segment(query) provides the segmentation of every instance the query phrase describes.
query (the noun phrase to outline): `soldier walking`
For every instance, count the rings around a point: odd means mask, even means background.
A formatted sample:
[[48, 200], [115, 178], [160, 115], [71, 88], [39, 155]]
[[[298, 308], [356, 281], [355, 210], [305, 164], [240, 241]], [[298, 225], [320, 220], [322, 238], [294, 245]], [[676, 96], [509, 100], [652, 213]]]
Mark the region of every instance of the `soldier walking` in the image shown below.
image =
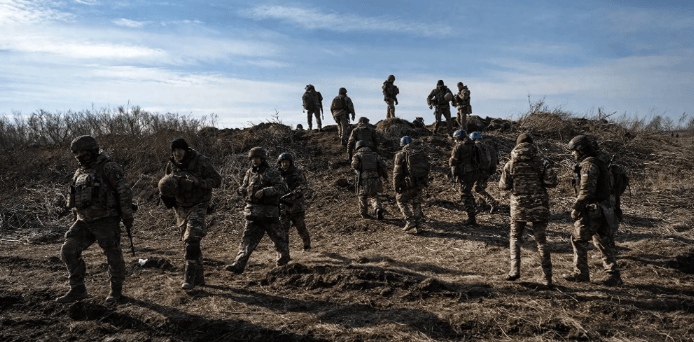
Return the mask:
[[511, 159], [504, 167], [499, 183], [500, 190], [511, 190], [510, 257], [510, 271], [505, 279], [509, 281], [514, 281], [520, 278], [521, 252], [521, 245], [524, 231], [528, 222], [531, 223], [544, 277], [541, 282], [547, 286], [552, 286], [552, 266], [550, 253], [546, 248], [546, 230], [550, 213], [549, 204], [549, 199], [546, 188], [555, 187], [558, 183], [556, 172], [550, 166], [549, 162], [539, 157], [531, 136], [522, 133], [517, 139], [516, 145], [511, 152]]
[[479, 178], [475, 183], [473, 188], [478, 198], [478, 207], [486, 207], [488, 204], [491, 214], [498, 206], [498, 201], [493, 198], [486, 190], [489, 178], [496, 173], [496, 170], [499, 163], [498, 158], [498, 152], [490, 144], [486, 143], [482, 140], [482, 136], [480, 132], [477, 131], [470, 133], [469, 138], [475, 142], [479, 166]]
[[292, 224], [296, 227], [298, 233], [302, 240], [304, 251], [309, 251], [311, 247], [310, 235], [306, 227], [305, 218], [305, 203], [304, 194], [308, 189], [308, 185], [303, 170], [296, 166], [293, 155], [289, 153], [283, 153], [278, 156], [277, 162], [282, 178], [288, 186], [289, 192], [280, 197], [280, 220], [284, 230], [287, 234], [287, 241], [289, 241], [289, 231]]
[[414, 141], [408, 136], [403, 136], [400, 141], [401, 151], [395, 155], [393, 177], [393, 186], [396, 192], [396, 201], [405, 219], [406, 224], [402, 231], [408, 231], [414, 229], [414, 234], [418, 233], [423, 215], [421, 206], [422, 202], [422, 191], [428, 184], [428, 176], [431, 166], [427, 155], [418, 142]]
[[399, 93], [399, 88], [394, 85], [395, 77], [394, 75], [389, 75], [386, 81], [385, 80], [382, 87], [384, 98], [385, 103], [386, 101], [387, 107], [387, 114], [386, 118], [395, 118], [395, 107], [398, 103], [397, 96]]
[[316, 92], [314, 85], [308, 84], [305, 89], [305, 92], [302, 97], [304, 112], [307, 112], [307, 116], [308, 126], [309, 130], [312, 130], [312, 117], [315, 116], [317, 126], [319, 131], [322, 131], [321, 115], [323, 115], [323, 109], [322, 102], [323, 98], [320, 92]]
[[473, 141], [468, 138], [467, 133], [463, 130], [457, 130], [452, 137], [457, 141], [453, 149], [449, 160], [449, 164], [454, 181], [459, 189], [461, 200], [468, 217], [463, 223], [465, 225], [476, 225], [476, 210], [472, 190], [479, 177], [479, 172], [475, 155], [475, 145]]
[[279, 206], [279, 197], [288, 192], [287, 186], [278, 170], [268, 164], [266, 150], [257, 146], [248, 151], [252, 166], [247, 171], [242, 184], [238, 189], [238, 193], [246, 199], [246, 205], [243, 212], [246, 219], [246, 223], [242, 239], [236, 259], [232, 264], [225, 266], [226, 270], [239, 274], [243, 273], [250, 256], [266, 233], [271, 239], [278, 254], [276, 261], [277, 266], [285, 265], [290, 261], [290, 257], [286, 234], [279, 220], [280, 213]]
[[439, 80], [435, 89], [431, 91], [427, 98], [427, 103], [431, 110], [435, 105], [435, 119], [436, 121], [434, 129], [434, 134], [437, 134], [440, 124], [442, 115], [446, 118], [446, 122], [449, 134], [452, 130], [450, 108], [450, 103], [453, 99], [453, 95], [450, 89], [446, 86], [444, 84], [443, 80]]
[[343, 146], [347, 146], [347, 140], [350, 135], [350, 121], [349, 117], [351, 113], [351, 120], [355, 120], [355, 112], [352, 100], [348, 97], [346, 88], [339, 88], [339, 95], [332, 100], [330, 109], [334, 119], [337, 124], [340, 141]]
[[125, 266], [120, 243], [120, 221], [130, 230], [133, 224], [132, 192], [128, 181], [121, 166], [111, 160], [105, 151], [99, 151], [99, 145], [93, 137], [84, 135], [74, 139], [71, 144], [71, 150], [80, 166], [76, 171], [71, 182], [67, 206], [76, 214], [77, 219], [65, 234], [65, 241], [61, 248], [60, 255], [68, 270], [70, 290], [64, 295], [55, 300], [60, 303], [67, 303], [87, 298], [87, 292], [84, 281], [86, 266], [81, 253], [96, 241], [106, 255], [110, 280], [110, 292], [105, 302], [116, 302], [121, 298], [123, 284], [125, 277]]
[[593, 239], [593, 244], [602, 254], [603, 265], [608, 277], [602, 284], [610, 286], [619, 286], [623, 284], [616, 259], [616, 250], [614, 238], [619, 223], [610, 200], [610, 172], [605, 163], [598, 156], [594, 144], [588, 136], [584, 135], [575, 136], [569, 143], [568, 147], [577, 163], [574, 168], [574, 188], [577, 196], [570, 215], [575, 221], [571, 240], [574, 253], [574, 269], [573, 274], [565, 275], [565, 280], [577, 282], [590, 282], [587, 254], [589, 240]]
[[362, 141], [363, 145], [369, 149], [374, 152], [378, 152], [378, 148], [380, 141], [378, 134], [374, 128], [369, 124], [369, 119], [365, 117], [360, 117], [358, 121], [357, 125], [352, 131], [349, 137], [348, 142], [348, 152], [349, 158], [351, 161], [353, 154], [357, 142]]
[[457, 120], [460, 128], [467, 131], [468, 129], [467, 116], [472, 113], [472, 108], [470, 104], [470, 91], [467, 86], [460, 82], [457, 83], [458, 92], [453, 99], [453, 105], [457, 107], [458, 112], [457, 116]]
[[174, 208], [181, 241], [185, 242], [184, 257], [186, 262], [182, 289], [189, 290], [197, 286], [205, 286], [203, 260], [201, 241], [207, 234], [205, 219], [212, 196], [212, 189], [221, 186], [222, 178], [207, 157], [190, 148], [188, 144], [182, 137], [171, 142], [171, 156], [165, 170], [165, 176], [159, 181], [159, 187], [162, 198], [166, 206]]
[[356, 182], [360, 213], [362, 218], [373, 218], [368, 213], [368, 200], [370, 200], [378, 221], [383, 218], [383, 210], [378, 195], [383, 190], [383, 184], [380, 177], [387, 179], [387, 174], [385, 162], [378, 154], [374, 152], [362, 141], [357, 141], [356, 146], [356, 152], [352, 159], [351, 165], [357, 174], [357, 182]]

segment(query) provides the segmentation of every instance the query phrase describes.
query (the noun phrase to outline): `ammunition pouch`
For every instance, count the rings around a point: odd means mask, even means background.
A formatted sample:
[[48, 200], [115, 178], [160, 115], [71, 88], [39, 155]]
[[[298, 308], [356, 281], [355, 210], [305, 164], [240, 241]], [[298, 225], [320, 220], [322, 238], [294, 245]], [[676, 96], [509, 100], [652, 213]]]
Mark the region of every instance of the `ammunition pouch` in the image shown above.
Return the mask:
[[273, 221], [278, 220], [280, 213], [279, 206], [273, 205], [263, 205], [247, 204], [243, 211], [244, 216], [246, 220], [253, 221]]

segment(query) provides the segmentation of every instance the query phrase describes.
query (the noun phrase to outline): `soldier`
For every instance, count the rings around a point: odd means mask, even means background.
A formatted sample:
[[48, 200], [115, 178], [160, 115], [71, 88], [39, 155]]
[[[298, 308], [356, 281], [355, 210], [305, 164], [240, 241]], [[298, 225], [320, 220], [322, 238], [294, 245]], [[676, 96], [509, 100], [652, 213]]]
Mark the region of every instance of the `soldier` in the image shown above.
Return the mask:
[[544, 276], [542, 283], [546, 286], [552, 286], [552, 268], [550, 252], [545, 248], [546, 240], [546, 230], [550, 213], [549, 206], [549, 199], [546, 188], [555, 187], [558, 183], [556, 172], [550, 166], [549, 162], [539, 157], [531, 136], [522, 133], [517, 139], [516, 145], [511, 152], [511, 159], [504, 167], [499, 183], [500, 190], [511, 190], [511, 214], [510, 249], [511, 269], [505, 280], [514, 281], [520, 278], [521, 252], [521, 245], [524, 230], [528, 222], [532, 223], [533, 232]]
[[453, 105], [457, 107], [458, 110], [457, 119], [459, 126], [464, 130], [468, 130], [467, 120], [467, 116], [472, 113], [472, 109], [470, 103], [470, 92], [467, 86], [462, 83], [463, 82], [458, 82], [457, 86], [458, 88], [458, 92], [453, 98]]
[[308, 189], [308, 185], [303, 170], [295, 166], [293, 154], [287, 153], [281, 153], [277, 160], [277, 163], [282, 177], [288, 187], [289, 192], [280, 197], [280, 220], [284, 230], [287, 234], [287, 240], [288, 242], [289, 232], [292, 222], [296, 228], [298, 233], [302, 239], [304, 251], [309, 251], [311, 247], [310, 237], [305, 222], [305, 215], [304, 194]]
[[453, 137], [457, 142], [453, 150], [449, 160], [449, 164], [454, 181], [458, 186], [464, 209], [467, 213], [468, 219], [462, 223], [465, 225], [476, 225], [476, 212], [474, 200], [472, 193], [473, 186], [479, 177], [479, 172], [475, 156], [475, 146], [473, 141], [468, 138], [467, 133], [463, 130], [458, 130], [454, 133]]
[[354, 106], [351, 99], [346, 95], [348, 91], [344, 88], [340, 88], [338, 96], [334, 98], [331, 104], [331, 112], [338, 127], [339, 137], [343, 146], [347, 146], [347, 140], [350, 135], [350, 121], [349, 116], [351, 113], [351, 120], [355, 120], [355, 113]]
[[365, 117], [360, 117], [357, 124], [357, 127], [353, 129], [349, 137], [348, 144], [348, 154], [351, 161], [353, 154], [355, 146], [358, 141], [362, 141], [364, 145], [374, 152], [378, 152], [378, 146], [380, 142], [378, 134], [374, 128], [369, 125], [369, 119]]
[[577, 197], [572, 209], [571, 216], [575, 221], [572, 233], [572, 244], [574, 252], [574, 269], [573, 274], [565, 275], [565, 280], [577, 282], [586, 282], [590, 281], [587, 257], [588, 241], [592, 238], [594, 246], [601, 252], [605, 270], [609, 276], [602, 283], [609, 286], [621, 286], [623, 283], [616, 260], [616, 249], [614, 241], [614, 236], [618, 226], [618, 220], [615, 214], [610, 198], [610, 175], [607, 166], [598, 156], [593, 143], [589, 137], [584, 135], [575, 136], [569, 143], [568, 147], [577, 163], [574, 168], [574, 187]]
[[394, 85], [395, 77], [394, 75], [389, 75], [386, 81], [385, 80], [382, 87], [384, 98], [384, 100], [387, 104], [387, 118], [395, 118], [395, 107], [398, 103], [397, 97], [396, 97], [399, 93], [399, 88]]
[[378, 154], [374, 152], [362, 141], [357, 141], [356, 146], [356, 152], [352, 160], [351, 165], [357, 174], [357, 193], [359, 200], [360, 213], [362, 218], [372, 218], [368, 213], [368, 199], [370, 199], [377, 218], [380, 221], [383, 217], [383, 210], [378, 195], [382, 190], [383, 186], [380, 177], [387, 179], [387, 174], [385, 162]]
[[266, 233], [271, 239], [278, 254], [276, 261], [277, 266], [285, 265], [290, 261], [290, 257], [286, 234], [279, 220], [280, 213], [279, 208], [279, 197], [288, 192], [288, 188], [279, 171], [268, 164], [266, 151], [259, 147], [253, 147], [248, 154], [253, 166], [247, 170], [242, 184], [238, 189], [238, 194], [246, 198], [246, 205], [243, 212], [246, 219], [246, 224], [235, 262], [225, 267], [226, 270], [239, 274], [243, 273], [250, 255]]
[[441, 114], [446, 118], [446, 123], [448, 128], [448, 132], [452, 131], [450, 108], [450, 102], [453, 98], [453, 95], [450, 89], [445, 86], [443, 80], [439, 80], [435, 89], [433, 89], [426, 99], [430, 109], [436, 106], [435, 113], [435, 119], [436, 121], [434, 131], [435, 135], [438, 131], [441, 120]]
[[323, 109], [322, 102], [323, 98], [320, 92], [316, 92], [314, 85], [308, 84], [305, 89], [306, 90], [302, 97], [304, 112], [307, 112], [308, 129], [312, 131], [312, 117], [315, 115], [317, 126], [319, 131], [322, 131], [322, 127], [321, 116], [323, 113]]
[[76, 220], [65, 234], [65, 241], [61, 248], [60, 255], [68, 270], [70, 290], [64, 295], [55, 300], [60, 303], [67, 303], [87, 298], [87, 292], [84, 281], [86, 266], [81, 253], [96, 241], [106, 255], [110, 280], [110, 292], [105, 302], [116, 302], [121, 298], [123, 284], [125, 277], [125, 266], [120, 243], [120, 221], [130, 230], [133, 224], [132, 192], [128, 181], [121, 166], [111, 160], [105, 151], [99, 151], [99, 145], [93, 137], [84, 135], [74, 139], [71, 144], [71, 150], [80, 165], [73, 177], [70, 187], [68, 205], [76, 215]]
[[403, 231], [407, 231], [414, 229], [415, 234], [419, 233], [419, 229], [423, 215], [421, 207], [422, 199], [422, 189], [428, 185], [428, 176], [431, 166], [427, 154], [416, 141], [412, 141], [409, 136], [403, 136], [400, 141], [401, 151], [395, 155], [393, 177], [393, 186], [396, 192], [396, 201], [406, 221]]
[[166, 206], [174, 208], [177, 223], [179, 230], [179, 239], [185, 243], [184, 256], [186, 262], [182, 289], [189, 290], [197, 286], [205, 286], [202, 250], [200, 244], [202, 239], [207, 233], [205, 218], [212, 196], [212, 189], [221, 186], [222, 178], [212, 165], [208, 158], [189, 147], [187, 142], [182, 138], [177, 138], [171, 144], [171, 156], [165, 170], [165, 176], [159, 181], [159, 190]]
[[478, 206], [483, 207], [490, 206], [490, 213], [493, 213], [498, 205], [498, 201], [493, 198], [486, 190], [490, 176], [496, 173], [498, 162], [498, 153], [490, 144], [486, 143], [482, 140], [482, 136], [480, 132], [476, 131], [469, 134], [469, 138], [474, 141], [477, 149], [479, 166], [480, 171], [478, 180], [474, 183], [474, 191], [477, 195], [478, 199]]

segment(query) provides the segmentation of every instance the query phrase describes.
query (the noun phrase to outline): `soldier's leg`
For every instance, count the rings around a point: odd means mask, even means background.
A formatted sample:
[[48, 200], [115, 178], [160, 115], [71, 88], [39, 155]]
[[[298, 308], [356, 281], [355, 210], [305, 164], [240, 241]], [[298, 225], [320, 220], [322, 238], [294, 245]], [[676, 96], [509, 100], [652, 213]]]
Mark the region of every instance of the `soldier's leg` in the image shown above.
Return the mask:
[[488, 193], [486, 189], [488, 184], [489, 175], [485, 173], [480, 175], [480, 177], [475, 184], [474, 190], [478, 195], [481, 203], [486, 204], [493, 206], [497, 206], [498, 202]]
[[312, 120], [313, 114], [311, 110], [307, 110], [306, 113], [307, 113], [307, 117], [308, 129], [311, 130], [312, 130]]
[[406, 190], [400, 193], [396, 193], [396, 202], [401, 212], [405, 219], [406, 223], [404, 230], [408, 230], [412, 228], [416, 227], [416, 224], [413, 212], [410, 208], [411, 195], [409, 190]]
[[385, 100], [385, 101], [387, 104], [387, 118], [391, 118], [395, 117], [394, 110], [395, 112], [394, 100], [390, 99]]
[[435, 113], [435, 117], [434, 134], [436, 134], [437, 133], [440, 125], [441, 119], [441, 114], [439, 110], [436, 110]]
[[226, 269], [239, 274], [243, 272], [250, 256], [261, 240], [265, 233], [265, 228], [259, 222], [247, 220], [246, 222], [244, 231], [237, 256], [233, 264], [227, 266]]
[[599, 221], [595, 223], [600, 225], [597, 233], [592, 236], [594, 246], [600, 251], [602, 258], [604, 270], [610, 275], [615, 274], [619, 274], [619, 270], [616, 259], [616, 250], [613, 235], [609, 231], [609, 227], [606, 223]]
[[205, 218], [209, 202], [204, 202], [192, 207], [188, 210], [182, 211], [177, 211], [177, 213], [185, 214], [182, 225], [184, 229], [183, 240], [186, 244], [185, 249], [185, 255], [186, 267], [184, 275], [184, 281], [182, 285], [183, 289], [191, 289], [196, 285], [205, 285], [204, 277], [203, 258], [200, 246], [200, 242], [207, 233], [207, 228], [205, 222]]
[[320, 116], [320, 110], [315, 110], [314, 113], [316, 119], [316, 123], [319, 130], [323, 129], [322, 128], [322, 122]]
[[283, 231], [285, 235], [286, 240], [289, 241], [290, 231], [292, 222], [292, 218], [289, 214], [285, 212], [281, 212], [280, 217], [280, 223]]
[[423, 201], [422, 196], [422, 190], [420, 189], [416, 189], [414, 194], [410, 202], [412, 205], [415, 223], [418, 228], [421, 224], [422, 218], [423, 218], [423, 214], [421, 205]]
[[512, 219], [510, 226], [510, 233], [509, 237], [510, 245], [510, 270], [508, 275], [505, 279], [512, 281], [518, 279], [520, 276], [521, 254], [521, 246], [523, 234], [525, 228], [527, 223], [523, 221], [516, 221]]
[[446, 119], [447, 129], [448, 127], [448, 133], [452, 132], [453, 131], [453, 127], [451, 121], [451, 115], [449, 106], [447, 105], [448, 106], [444, 107], [443, 114]]
[[109, 269], [108, 271], [110, 276], [111, 292], [107, 301], [116, 301], [121, 298], [122, 286], [125, 279], [125, 264], [120, 243], [120, 217], [109, 217], [94, 221], [91, 225], [92, 232], [107, 258]]
[[303, 249], [308, 250], [311, 248], [310, 235], [305, 222], [305, 212], [300, 213], [292, 214], [291, 219], [293, 223], [296, 228], [298, 233], [302, 240], [303, 244]]
[[548, 222], [546, 221], [538, 221], [533, 223], [533, 232], [535, 239], [539, 256], [541, 261], [541, 266], [544, 276], [544, 284], [548, 286], [552, 284], [552, 270], [551, 255], [550, 251], [546, 247], [546, 230]]
[[368, 217], [368, 195], [364, 194], [359, 194], [358, 197], [359, 206], [360, 214], [363, 217]]
[[474, 198], [472, 194], [472, 189], [474, 185], [474, 181], [472, 182], [465, 182], [461, 183], [461, 199], [464, 209], [468, 215], [468, 220], [463, 224], [476, 224], [476, 212]]
[[340, 116], [336, 115], [333, 112], [333, 117], [338, 129], [338, 136], [340, 141], [342, 142], [343, 138], [343, 128], [344, 130], [342, 119]]
[[346, 146], [352, 130], [349, 121], [349, 115], [350, 114], [346, 113], [342, 115], [343, 129], [343, 133], [342, 146]]
[[264, 227], [273, 243], [275, 249], [277, 253], [276, 265], [279, 266], [286, 265], [290, 260], [290, 256], [288, 242], [285, 234], [278, 219], [274, 221], [263, 222]]
[[378, 197], [378, 193], [375, 193], [370, 196], [370, 201], [374, 212], [378, 220], [382, 219], [382, 208], [380, 198]]
[[567, 277], [567, 280], [576, 281], [590, 281], [587, 253], [589, 242], [595, 230], [591, 225], [590, 220], [585, 216], [574, 222], [574, 228], [573, 228], [571, 241], [574, 253], [573, 257], [574, 261], [574, 266], [573, 275]]
[[86, 298], [87, 294], [84, 282], [84, 277], [86, 273], [86, 266], [81, 253], [90, 246], [96, 240], [92, 233], [88, 230], [85, 222], [77, 220], [65, 234], [65, 241], [61, 248], [60, 253], [61, 259], [67, 267], [70, 289], [65, 295], [56, 299], [56, 301], [64, 303]]

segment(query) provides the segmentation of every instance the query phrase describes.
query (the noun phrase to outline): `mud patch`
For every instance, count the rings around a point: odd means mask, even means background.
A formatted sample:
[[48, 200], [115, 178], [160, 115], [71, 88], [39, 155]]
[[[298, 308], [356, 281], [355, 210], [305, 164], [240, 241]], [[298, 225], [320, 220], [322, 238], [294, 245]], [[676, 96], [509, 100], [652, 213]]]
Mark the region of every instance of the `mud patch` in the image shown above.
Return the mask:
[[694, 251], [690, 251], [688, 254], [680, 255], [676, 256], [675, 259], [668, 262], [668, 267], [679, 270], [681, 272], [688, 274], [694, 274]]

